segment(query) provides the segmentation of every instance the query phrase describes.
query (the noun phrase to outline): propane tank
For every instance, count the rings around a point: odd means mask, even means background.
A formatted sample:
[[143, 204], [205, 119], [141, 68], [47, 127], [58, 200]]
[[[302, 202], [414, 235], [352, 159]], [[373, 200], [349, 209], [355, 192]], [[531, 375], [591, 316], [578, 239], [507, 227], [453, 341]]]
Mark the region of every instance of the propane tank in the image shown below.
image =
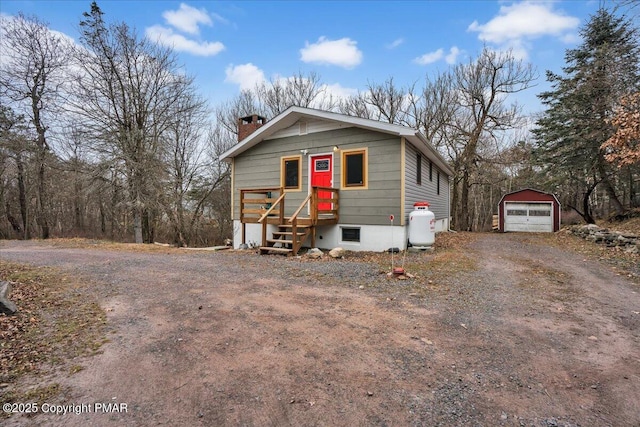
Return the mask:
[[409, 215], [409, 241], [412, 246], [417, 247], [431, 247], [435, 242], [435, 216], [433, 212], [428, 209], [429, 203], [425, 201], [414, 203], [414, 210]]

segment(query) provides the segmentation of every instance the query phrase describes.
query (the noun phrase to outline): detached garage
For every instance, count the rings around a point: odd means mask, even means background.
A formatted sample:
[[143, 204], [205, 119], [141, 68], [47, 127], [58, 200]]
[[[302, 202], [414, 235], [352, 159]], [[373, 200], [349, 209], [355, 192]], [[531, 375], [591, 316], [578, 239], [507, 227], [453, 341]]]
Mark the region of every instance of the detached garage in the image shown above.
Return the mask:
[[532, 189], [525, 189], [510, 193], [503, 196], [499, 203], [499, 230], [502, 232], [554, 232], [559, 230], [560, 226], [560, 204], [555, 195]]

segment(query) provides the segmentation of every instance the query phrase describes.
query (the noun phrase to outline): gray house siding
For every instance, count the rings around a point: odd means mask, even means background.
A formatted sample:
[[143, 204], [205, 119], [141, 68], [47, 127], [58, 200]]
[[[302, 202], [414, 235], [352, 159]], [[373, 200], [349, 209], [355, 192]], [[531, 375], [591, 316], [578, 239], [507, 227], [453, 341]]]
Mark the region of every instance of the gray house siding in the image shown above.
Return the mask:
[[[340, 189], [340, 223], [347, 223], [377, 225], [388, 224], [389, 213], [399, 217], [401, 200], [400, 138], [386, 134], [352, 127], [317, 133], [265, 140], [234, 158], [234, 219], [239, 219], [239, 189], [280, 187], [280, 159], [285, 156], [298, 156], [303, 149], [309, 150], [309, 155], [328, 153], [333, 153], [333, 187], [340, 188], [341, 183], [341, 150], [367, 148], [368, 189]], [[307, 195], [309, 182], [308, 157], [302, 156], [302, 170], [301, 191], [288, 192], [285, 205], [285, 215], [291, 215]], [[335, 145], [341, 149], [336, 152], [332, 152]]]
[[[430, 165], [430, 160], [421, 153], [421, 184], [417, 184], [417, 158], [418, 150], [411, 144], [407, 142], [405, 149], [405, 218], [407, 221], [409, 214], [413, 209], [414, 203], [420, 201], [427, 201], [430, 205], [429, 209], [433, 211], [436, 219], [446, 219], [449, 215], [449, 184], [447, 175], [438, 169], [436, 165], [432, 164], [431, 180], [429, 171]], [[438, 173], [440, 177], [440, 191], [438, 195], [437, 187]]]

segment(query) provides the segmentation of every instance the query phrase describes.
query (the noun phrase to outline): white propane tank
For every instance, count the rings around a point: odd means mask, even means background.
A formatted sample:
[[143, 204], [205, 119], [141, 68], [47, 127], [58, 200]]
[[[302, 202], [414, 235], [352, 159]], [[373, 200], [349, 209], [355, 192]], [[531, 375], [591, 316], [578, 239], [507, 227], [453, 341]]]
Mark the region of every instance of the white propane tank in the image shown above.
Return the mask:
[[416, 202], [414, 205], [414, 209], [409, 215], [409, 241], [413, 247], [431, 247], [435, 242], [435, 216], [433, 212], [428, 210], [429, 204], [428, 202]]

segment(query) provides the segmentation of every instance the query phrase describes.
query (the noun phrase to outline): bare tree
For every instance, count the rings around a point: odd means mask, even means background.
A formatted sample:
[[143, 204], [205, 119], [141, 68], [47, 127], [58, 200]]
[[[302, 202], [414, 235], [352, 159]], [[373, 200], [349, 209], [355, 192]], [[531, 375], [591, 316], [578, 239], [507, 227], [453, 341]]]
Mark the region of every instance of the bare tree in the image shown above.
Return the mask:
[[[505, 132], [522, 124], [523, 117], [516, 103], [508, 104], [508, 96], [531, 87], [536, 74], [532, 66], [516, 60], [510, 52], [495, 52], [485, 48], [478, 58], [466, 64], [459, 64], [450, 71], [427, 80], [421, 93], [417, 93], [414, 85], [399, 89], [390, 78], [382, 84], [368, 84], [368, 90], [340, 103], [339, 108], [342, 113], [413, 127], [422, 131], [430, 142], [448, 158], [454, 171], [452, 207], [453, 223], [459, 229], [473, 229], [487, 221], [472, 213], [479, 211], [469, 204], [470, 192], [475, 185], [480, 185], [480, 191], [489, 194], [481, 185], [495, 186], [484, 173], [478, 174], [480, 162], [492, 162], [500, 156], [500, 151], [490, 146], [503, 138]], [[489, 209], [483, 200], [475, 204], [484, 211]]]
[[187, 229], [188, 213], [187, 198], [188, 194], [194, 187], [203, 167], [203, 157], [204, 145], [202, 141], [203, 131], [206, 127], [207, 113], [205, 102], [198, 97], [194, 92], [188, 93], [174, 106], [176, 113], [163, 134], [165, 155], [170, 187], [166, 193], [167, 200], [164, 205], [169, 217], [172, 227], [174, 243], [179, 246], [189, 246], [191, 239], [191, 229]]
[[305, 75], [300, 72], [288, 78], [275, 78], [268, 82], [263, 82], [255, 87], [255, 91], [256, 97], [266, 115], [270, 117], [274, 117], [288, 108], [292, 106], [308, 107], [329, 110], [333, 108], [334, 104], [332, 97], [326, 93], [326, 88], [321, 82], [320, 76], [313, 72]]
[[412, 108], [416, 106], [420, 101], [414, 92], [414, 86], [404, 87], [399, 87], [394, 83], [393, 77], [389, 77], [384, 83], [380, 84], [369, 82], [366, 91], [357, 94], [339, 102], [338, 109], [341, 113], [385, 122], [395, 124], [405, 125], [415, 127], [416, 123]]
[[0, 90], [2, 95], [12, 102], [28, 116], [37, 136], [36, 141], [35, 161], [37, 165], [37, 182], [36, 186], [37, 216], [40, 238], [49, 238], [50, 232], [47, 211], [49, 205], [46, 190], [46, 178], [47, 158], [51, 149], [48, 139], [48, 131], [51, 125], [51, 114], [55, 112], [64, 80], [64, 71], [68, 68], [71, 49], [68, 42], [59, 35], [50, 31], [45, 23], [34, 17], [26, 17], [22, 13], [12, 18], [2, 17], [1, 46], [3, 59], [0, 63]]
[[[29, 212], [27, 190], [26, 164], [28, 160], [29, 153], [32, 148], [28, 136], [27, 125], [23, 116], [17, 115], [10, 107], [0, 106], [0, 160], [2, 183], [0, 195], [0, 208], [5, 208], [5, 216], [11, 225], [15, 233], [25, 239], [30, 239]], [[11, 189], [17, 190], [17, 195], [21, 221], [16, 220], [12, 213], [12, 204], [11, 199], [15, 200]]]
[[447, 126], [449, 135], [446, 142], [450, 150], [455, 156], [453, 163], [455, 175], [453, 183], [452, 207], [455, 227], [461, 230], [471, 229], [470, 217], [469, 192], [473, 184], [472, 175], [476, 172], [480, 161], [479, 150], [483, 143], [499, 139], [501, 133], [514, 128], [523, 123], [523, 118], [519, 106], [515, 103], [508, 104], [508, 96], [525, 90], [531, 86], [536, 77], [536, 72], [532, 66], [514, 58], [512, 52], [496, 52], [485, 48], [478, 58], [466, 64], [459, 64], [453, 69], [452, 81], [456, 96], [455, 101], [457, 106], [453, 121]]
[[235, 135], [233, 139], [237, 140], [238, 128], [238, 118], [249, 116], [256, 114], [263, 116], [267, 113], [260, 107], [258, 99], [253, 91], [243, 90], [240, 94], [229, 101], [223, 103], [215, 109], [215, 116], [217, 125], [221, 126], [220, 133], [223, 130], [230, 134]]
[[93, 138], [93, 147], [97, 154], [112, 161], [112, 167], [122, 169], [126, 181], [129, 204], [133, 217], [134, 238], [137, 243], [153, 241], [154, 224], [159, 211], [158, 199], [162, 187], [159, 174], [153, 172], [163, 170], [162, 155], [163, 134], [173, 122], [173, 118], [181, 115], [184, 111], [182, 101], [191, 91], [193, 79], [183, 74], [171, 49], [164, 48], [144, 38], [140, 39], [134, 31], [124, 23], [108, 25], [103, 21], [103, 13], [94, 1], [89, 12], [85, 13], [80, 25], [82, 30], [81, 39], [83, 46], [77, 53], [81, 71], [76, 77], [77, 94], [73, 107], [83, 126]]
[[358, 92], [357, 94], [341, 100], [338, 103], [337, 108], [340, 113], [352, 116], [369, 119], [374, 119], [375, 114], [368, 105], [366, 92]]

